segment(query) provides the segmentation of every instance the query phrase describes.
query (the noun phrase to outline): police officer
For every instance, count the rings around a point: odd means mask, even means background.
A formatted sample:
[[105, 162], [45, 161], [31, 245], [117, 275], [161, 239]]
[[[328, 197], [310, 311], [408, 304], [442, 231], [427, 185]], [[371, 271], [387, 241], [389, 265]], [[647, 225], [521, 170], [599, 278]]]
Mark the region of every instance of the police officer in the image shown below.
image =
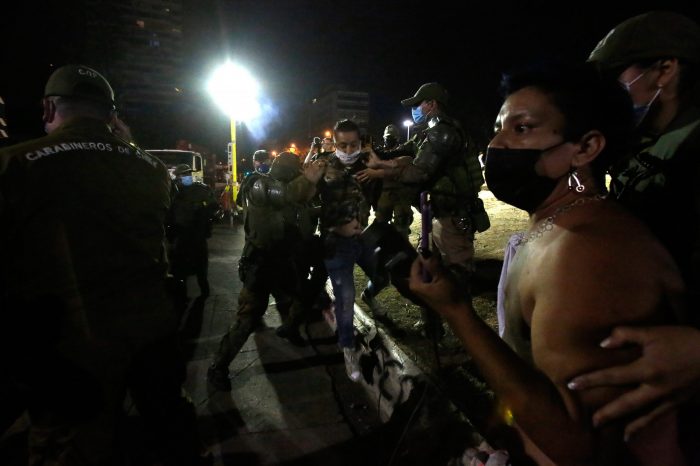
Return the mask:
[[610, 31], [591, 53], [589, 61], [596, 63], [604, 71], [615, 75], [629, 93], [634, 106], [637, 123], [638, 142], [632, 154], [611, 170], [611, 193], [645, 221], [673, 255], [683, 274], [689, 290], [693, 290], [693, 303], [700, 308], [700, 240], [700, 199], [697, 188], [697, 155], [700, 151], [700, 108], [698, 104], [700, 53], [700, 27], [694, 21], [677, 13], [657, 11], [636, 16], [625, 21]]
[[113, 464], [125, 456], [117, 449], [121, 410], [127, 388], [140, 413], [154, 429], [152, 443], [164, 464], [196, 464], [201, 447], [196, 430], [193, 406], [180, 394], [185, 374], [184, 365], [177, 352], [174, 337], [178, 324], [165, 290], [164, 224], [170, 201], [170, 179], [166, 168], [159, 160], [115, 134], [116, 119], [113, 88], [101, 74], [85, 65], [66, 65], [55, 70], [46, 84], [42, 106], [47, 136], [0, 150], [0, 275], [4, 282], [0, 305], [5, 315], [21, 316], [27, 325], [12, 326], [18, 339], [12, 358], [3, 363], [25, 391], [31, 420], [29, 436], [29, 463], [42, 464], [61, 458], [80, 458], [83, 464]]
[[[697, 395], [700, 390], [700, 373], [697, 369], [700, 356], [700, 334], [697, 330], [700, 304], [700, 190], [696, 179], [700, 171], [700, 78], [700, 26], [688, 17], [673, 12], [653, 11], [632, 17], [615, 26], [596, 46], [588, 60], [618, 78], [631, 97], [637, 121], [637, 140], [634, 149], [611, 169], [611, 194], [645, 221], [672, 255], [685, 281], [688, 306], [695, 319], [693, 327], [621, 327], [614, 330], [604, 346], [613, 350], [622, 346], [639, 345], [641, 357], [629, 364], [605, 369], [577, 379], [569, 387], [583, 389], [599, 386], [612, 387], [623, 384], [637, 387], [634, 391], [603, 406], [593, 415], [597, 424], [619, 419], [627, 419], [626, 435], [631, 435], [674, 407]], [[680, 430], [688, 440], [696, 438], [697, 428], [692, 422], [697, 417], [697, 403], [690, 402], [678, 411], [681, 415]], [[689, 463], [696, 464], [699, 456], [696, 452]], [[689, 442], [688, 451], [696, 451]]]
[[316, 162], [306, 167], [301, 176], [301, 165], [294, 154], [284, 151], [272, 163], [269, 174], [255, 172], [247, 177], [240, 194], [244, 208], [245, 245], [239, 264], [239, 274], [243, 287], [239, 295], [237, 313], [233, 324], [221, 340], [218, 351], [208, 371], [208, 380], [214, 388], [224, 391], [232, 390], [227, 368], [263, 316], [267, 308], [270, 294], [274, 296], [278, 310], [285, 324], [277, 334], [299, 345], [304, 342], [298, 332], [298, 318], [301, 314], [299, 297], [300, 291], [300, 281], [293, 255], [302, 241], [302, 235], [305, 228], [299, 224], [304, 222], [300, 215], [304, 212], [303, 203], [311, 199], [315, 193], [316, 184], [323, 174], [323, 162]]
[[[440, 83], [431, 82], [421, 85], [413, 97], [402, 100], [403, 106], [411, 108], [414, 122], [418, 125], [428, 124], [418, 139], [416, 158], [404, 157], [387, 161], [381, 160], [373, 153], [368, 164], [371, 168], [363, 173], [362, 177], [377, 177], [397, 180], [429, 192], [432, 212], [432, 236], [443, 261], [456, 277], [466, 288], [473, 270], [474, 234], [485, 230], [490, 226], [488, 216], [478, 195], [484, 181], [478, 159], [466, 151], [467, 137], [459, 122], [447, 114], [448, 93]], [[436, 327], [428, 323], [426, 333], [442, 332], [442, 326]], [[432, 319], [432, 313], [424, 313], [424, 318]]]
[[269, 172], [270, 166], [270, 155], [268, 151], [263, 149], [255, 151], [253, 155], [253, 163], [254, 171], [264, 174]]
[[200, 289], [200, 298], [207, 298], [210, 293], [208, 278], [208, 259], [207, 238], [211, 237], [212, 219], [218, 207], [213, 191], [205, 184], [194, 180], [192, 176], [192, 168], [186, 164], [180, 164], [173, 171], [176, 189], [169, 215], [168, 230], [168, 237], [172, 244], [170, 259], [171, 263], [171, 273], [181, 289], [180, 298], [186, 298], [186, 278], [190, 275], [195, 275]]
[[[417, 193], [415, 189], [396, 180], [388, 179], [383, 180], [381, 193], [375, 214], [377, 220], [385, 222], [391, 222], [398, 231], [407, 237], [410, 233], [410, 227], [413, 221], [413, 212], [411, 208], [411, 203], [417, 201]], [[381, 160], [391, 160], [400, 156], [414, 156], [416, 151], [414, 141], [407, 141], [404, 145], [399, 144], [399, 130], [395, 125], [391, 124], [385, 127], [383, 135], [384, 144], [381, 150]]]

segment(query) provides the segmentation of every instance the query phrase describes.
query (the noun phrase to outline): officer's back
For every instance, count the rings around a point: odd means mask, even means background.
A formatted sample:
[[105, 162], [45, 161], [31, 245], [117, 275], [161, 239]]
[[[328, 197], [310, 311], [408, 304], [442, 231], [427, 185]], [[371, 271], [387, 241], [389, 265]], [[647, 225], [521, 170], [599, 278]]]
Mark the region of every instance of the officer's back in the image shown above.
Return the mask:
[[63, 301], [89, 304], [93, 298], [100, 299], [112, 294], [119, 295], [130, 287], [161, 279], [165, 268], [162, 243], [164, 222], [169, 203], [170, 181], [165, 168], [158, 160], [112, 133], [107, 123], [112, 105], [113, 94], [106, 81], [91, 77], [92, 69], [81, 67], [64, 67], [65, 72], [54, 74], [47, 84], [44, 115], [48, 136], [7, 148], [0, 153], [0, 214], [8, 228], [3, 229], [3, 245], [11, 248], [4, 253], [3, 265], [13, 272], [8, 277], [10, 288], [25, 299], [43, 295], [60, 296]]

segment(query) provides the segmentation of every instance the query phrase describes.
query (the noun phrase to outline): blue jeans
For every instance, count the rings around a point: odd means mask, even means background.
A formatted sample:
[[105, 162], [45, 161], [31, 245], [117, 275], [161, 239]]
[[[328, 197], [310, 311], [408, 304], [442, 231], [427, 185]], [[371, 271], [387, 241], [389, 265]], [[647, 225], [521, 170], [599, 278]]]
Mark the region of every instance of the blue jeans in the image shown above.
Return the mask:
[[[376, 260], [373, 249], [362, 243], [358, 237], [348, 238], [330, 234], [326, 241], [331, 243], [332, 252], [324, 260], [332, 285], [335, 300], [334, 304], [339, 342], [339, 346], [343, 348], [355, 348], [353, 323], [355, 295], [355, 289], [353, 271], [355, 262], [359, 265], [369, 278], [373, 278], [376, 270]], [[370, 288], [374, 286], [370, 280], [366, 287]]]

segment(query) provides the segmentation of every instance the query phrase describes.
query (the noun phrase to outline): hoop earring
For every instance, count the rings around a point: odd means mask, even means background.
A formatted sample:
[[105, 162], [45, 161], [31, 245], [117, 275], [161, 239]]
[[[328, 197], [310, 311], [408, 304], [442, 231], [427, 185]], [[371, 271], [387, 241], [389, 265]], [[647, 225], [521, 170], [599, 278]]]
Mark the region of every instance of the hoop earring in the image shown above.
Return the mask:
[[[568, 186], [569, 190], [574, 189], [576, 192], [581, 193], [585, 191], [585, 185], [582, 184], [578, 178], [576, 169], [570, 171], [568, 179]], [[575, 182], [575, 186], [571, 186], [574, 184]]]

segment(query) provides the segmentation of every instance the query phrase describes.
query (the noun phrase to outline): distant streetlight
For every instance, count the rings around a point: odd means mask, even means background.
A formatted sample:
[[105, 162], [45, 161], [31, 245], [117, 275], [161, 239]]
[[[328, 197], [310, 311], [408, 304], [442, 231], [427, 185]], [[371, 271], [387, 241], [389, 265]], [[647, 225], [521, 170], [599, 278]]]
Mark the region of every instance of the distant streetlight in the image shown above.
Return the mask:
[[212, 75], [207, 85], [207, 90], [215, 102], [230, 119], [231, 127], [231, 150], [232, 194], [235, 203], [238, 188], [237, 177], [236, 130], [236, 122], [244, 122], [257, 117], [260, 113], [260, 105], [258, 99], [259, 85], [248, 71], [239, 65], [227, 61], [216, 69]]
[[411, 120], [405, 120], [403, 123], [403, 124], [407, 129], [407, 142], [410, 138], [410, 127], [413, 126], [414, 122]]
[[330, 130], [326, 130], [324, 133], [324, 137], [329, 138], [331, 137], [331, 132]]

